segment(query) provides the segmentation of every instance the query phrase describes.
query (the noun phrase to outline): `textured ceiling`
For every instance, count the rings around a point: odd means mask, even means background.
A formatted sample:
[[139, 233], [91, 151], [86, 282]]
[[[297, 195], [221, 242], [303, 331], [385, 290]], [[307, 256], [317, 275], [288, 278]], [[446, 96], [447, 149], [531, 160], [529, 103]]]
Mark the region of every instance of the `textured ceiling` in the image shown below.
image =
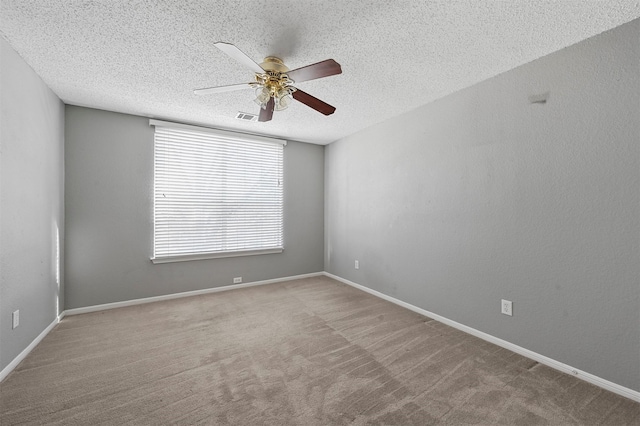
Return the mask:
[[[591, 1], [587, 0], [545, 1], [466, 1], [240, 0], [234, 1], [208, 0], [164, 1], [155, 0], [0, 0], [0, 32], [65, 103], [286, 138], [301, 141], [325, 144], [604, 31], [640, 17], [639, 1]], [[265, 123], [244, 122], [234, 118], [238, 111], [258, 113], [251, 90], [198, 97], [191, 92], [196, 88], [251, 82], [253, 73], [212, 46], [217, 41], [233, 43], [258, 63], [267, 55], [280, 56], [291, 69], [332, 58], [342, 65], [343, 74], [297, 84], [303, 90], [337, 107], [335, 114], [326, 117], [296, 101], [287, 111], [275, 112], [273, 121]]]

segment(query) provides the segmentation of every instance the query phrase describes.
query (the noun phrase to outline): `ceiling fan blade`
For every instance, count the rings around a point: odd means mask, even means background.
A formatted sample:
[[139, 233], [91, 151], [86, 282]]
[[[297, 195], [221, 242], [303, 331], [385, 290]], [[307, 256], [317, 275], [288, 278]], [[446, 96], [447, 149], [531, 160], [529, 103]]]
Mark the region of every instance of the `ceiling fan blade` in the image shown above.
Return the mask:
[[235, 46], [231, 44], [223, 42], [218, 42], [213, 45], [238, 62], [244, 65], [249, 68], [256, 73], [262, 74], [265, 71], [259, 65]]
[[197, 95], [205, 95], [232, 91], [245, 89], [249, 89], [253, 88], [253, 83], [243, 83], [241, 84], [229, 85], [198, 89], [196, 89], [192, 92]]
[[310, 95], [309, 94], [298, 89], [296, 89], [293, 93], [292, 97], [296, 100], [325, 115], [329, 115], [335, 112], [336, 108], [328, 104], [321, 100]]
[[272, 96], [267, 103], [265, 109], [261, 108], [258, 121], [261, 122], [271, 121], [273, 115], [275, 104], [274, 98]]
[[334, 59], [329, 59], [314, 64], [292, 70], [286, 73], [289, 78], [296, 82], [301, 82], [316, 79], [333, 75], [342, 74], [341, 66]]

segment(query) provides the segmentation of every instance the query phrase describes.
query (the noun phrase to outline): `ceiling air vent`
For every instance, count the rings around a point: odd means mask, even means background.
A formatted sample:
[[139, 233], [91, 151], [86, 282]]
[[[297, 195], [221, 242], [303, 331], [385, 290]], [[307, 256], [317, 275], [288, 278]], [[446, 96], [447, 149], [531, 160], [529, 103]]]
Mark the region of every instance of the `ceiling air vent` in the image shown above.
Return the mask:
[[253, 114], [250, 114], [242, 112], [238, 112], [235, 118], [238, 119], [248, 121], [258, 122], [258, 116]]

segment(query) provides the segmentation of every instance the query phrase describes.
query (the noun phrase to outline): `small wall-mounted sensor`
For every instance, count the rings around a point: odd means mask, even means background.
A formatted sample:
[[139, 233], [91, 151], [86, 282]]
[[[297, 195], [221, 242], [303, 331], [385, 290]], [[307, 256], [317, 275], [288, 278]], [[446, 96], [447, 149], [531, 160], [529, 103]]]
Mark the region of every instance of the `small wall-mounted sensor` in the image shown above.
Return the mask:
[[529, 102], [533, 104], [543, 104], [547, 102], [549, 96], [549, 92], [548, 91], [546, 92], [541, 94], [537, 94], [531, 95], [528, 97]]

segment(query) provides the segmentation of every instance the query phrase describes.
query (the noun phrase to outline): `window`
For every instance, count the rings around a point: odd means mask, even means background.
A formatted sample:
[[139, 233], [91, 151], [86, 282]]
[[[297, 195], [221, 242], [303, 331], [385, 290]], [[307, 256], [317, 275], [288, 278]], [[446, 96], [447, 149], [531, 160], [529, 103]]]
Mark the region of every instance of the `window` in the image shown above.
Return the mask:
[[151, 120], [150, 125], [155, 126], [154, 148], [154, 235], [152, 259], [154, 263], [283, 252], [283, 152], [286, 141], [256, 136]]

